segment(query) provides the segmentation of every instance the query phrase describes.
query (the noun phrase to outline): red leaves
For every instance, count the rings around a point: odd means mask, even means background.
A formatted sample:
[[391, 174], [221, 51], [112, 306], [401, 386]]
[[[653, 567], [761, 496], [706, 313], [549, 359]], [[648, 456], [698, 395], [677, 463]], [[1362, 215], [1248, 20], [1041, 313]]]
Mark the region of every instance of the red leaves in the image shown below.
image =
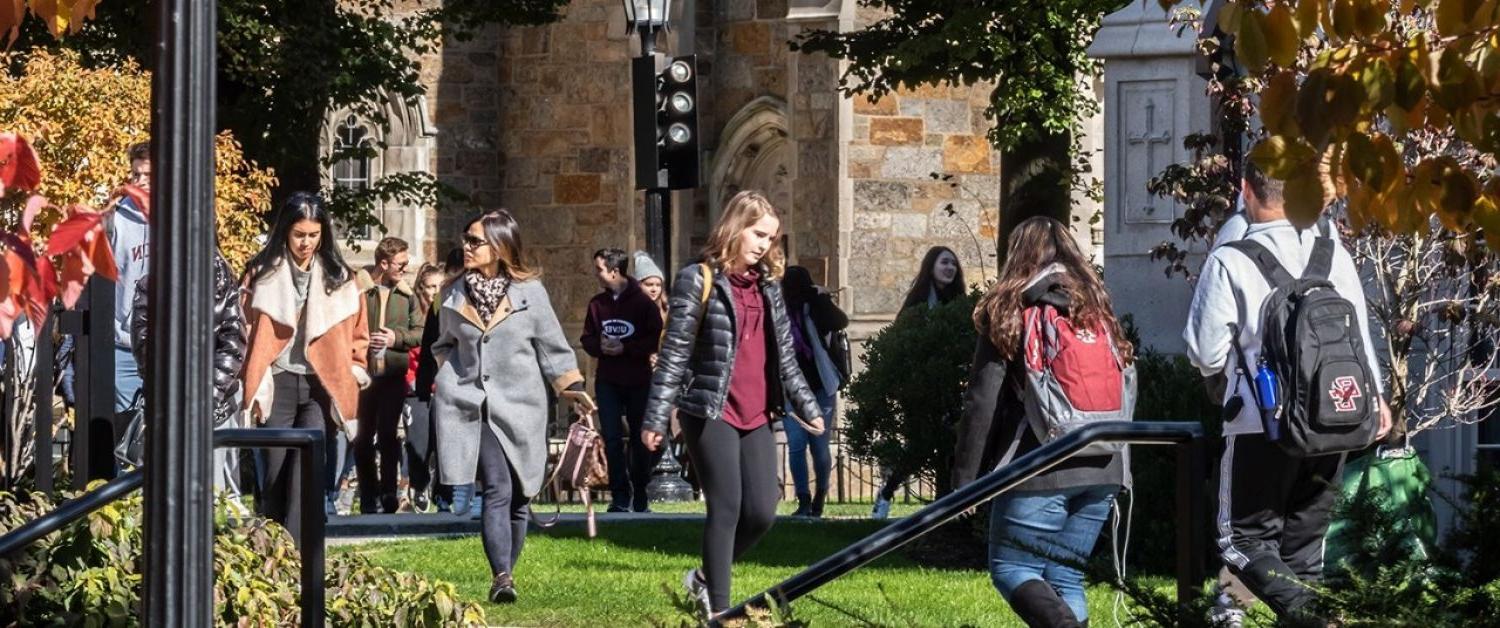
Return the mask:
[[0, 133], [0, 196], [4, 195], [8, 189], [34, 190], [39, 186], [41, 176], [40, 167], [35, 154], [24, 137], [14, 133]]
[[[113, 255], [103, 228], [103, 215], [86, 207], [74, 206], [67, 208], [68, 216], [51, 230], [44, 255], [38, 255], [31, 237], [33, 222], [51, 204], [41, 195], [32, 195], [24, 204], [19, 232], [0, 232], [0, 338], [9, 338], [16, 320], [22, 316], [39, 325], [44, 322], [59, 291], [59, 277], [63, 286], [63, 303], [69, 307], [75, 305], [88, 278], [95, 274], [111, 280], [119, 278]], [[0, 197], [11, 191], [35, 191], [41, 183], [41, 170], [35, 155], [25, 138], [14, 133], [0, 133]], [[119, 192], [130, 197], [144, 209], [149, 202], [149, 195], [138, 188], [127, 186]], [[56, 264], [51, 257], [60, 258]]]
[[102, 227], [103, 215], [81, 207], [76, 206], [70, 209], [70, 216], [56, 226], [48, 242], [47, 256], [60, 256], [62, 264], [60, 276], [63, 304], [67, 307], [72, 307], [80, 296], [89, 277], [94, 274], [113, 281], [118, 279], [118, 272], [110, 246]]

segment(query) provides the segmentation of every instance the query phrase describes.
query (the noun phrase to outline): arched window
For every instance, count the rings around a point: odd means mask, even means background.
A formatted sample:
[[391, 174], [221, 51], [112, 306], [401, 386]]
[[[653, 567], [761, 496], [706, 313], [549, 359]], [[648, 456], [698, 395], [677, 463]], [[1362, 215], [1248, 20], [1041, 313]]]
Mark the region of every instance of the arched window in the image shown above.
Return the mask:
[[[371, 155], [367, 152], [345, 152], [357, 148], [368, 148], [372, 146], [367, 127], [355, 115], [350, 114], [335, 128], [333, 151], [341, 156], [332, 166], [331, 179], [335, 187], [356, 190], [363, 190], [369, 188], [372, 182]], [[352, 235], [358, 239], [367, 240], [371, 238], [371, 229], [367, 226], [352, 230]]]

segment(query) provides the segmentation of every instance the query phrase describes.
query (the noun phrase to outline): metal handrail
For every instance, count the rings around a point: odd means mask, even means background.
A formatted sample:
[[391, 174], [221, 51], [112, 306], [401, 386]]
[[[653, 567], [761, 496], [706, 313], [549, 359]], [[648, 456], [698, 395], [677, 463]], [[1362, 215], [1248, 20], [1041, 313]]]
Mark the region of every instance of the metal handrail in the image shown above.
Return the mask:
[[1204, 431], [1199, 423], [1173, 422], [1109, 422], [1085, 426], [1028, 453], [933, 502], [909, 516], [896, 521], [724, 612], [721, 619], [743, 617], [751, 607], [767, 607], [772, 599], [779, 608], [920, 537], [1027, 480], [1054, 467], [1094, 443], [1115, 443], [1149, 445], [1174, 445], [1178, 447], [1177, 492], [1178, 527], [1177, 544], [1177, 587], [1180, 604], [1198, 595], [1204, 575], [1202, 556], [1205, 516], [1202, 487], [1193, 485], [1206, 476], [1203, 453]]
[[[215, 448], [257, 449], [278, 448], [296, 449], [305, 458], [301, 466], [302, 500], [301, 578], [302, 626], [324, 626], [325, 588], [324, 584], [325, 526], [323, 479], [325, 435], [322, 430], [282, 428], [233, 428], [214, 430], [213, 437]], [[103, 485], [62, 503], [55, 509], [7, 533], [0, 537], [0, 556], [8, 555], [45, 537], [140, 488], [144, 482], [143, 469], [137, 468], [121, 475]]]

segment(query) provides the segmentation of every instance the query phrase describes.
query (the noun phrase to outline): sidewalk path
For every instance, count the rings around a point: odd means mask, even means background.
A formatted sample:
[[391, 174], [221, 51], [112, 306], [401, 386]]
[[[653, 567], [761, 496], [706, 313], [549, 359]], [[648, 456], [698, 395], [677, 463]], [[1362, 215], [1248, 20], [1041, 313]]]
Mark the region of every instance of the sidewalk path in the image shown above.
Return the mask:
[[[326, 535], [330, 545], [419, 537], [481, 534], [481, 521], [476, 517], [446, 513], [398, 513], [343, 516], [330, 517], [327, 523]], [[700, 513], [598, 513], [596, 519], [600, 525], [621, 522], [638, 523], [664, 521], [701, 521], [705, 516]], [[586, 520], [584, 513], [561, 513], [558, 526], [583, 526]], [[548, 511], [538, 513], [538, 518], [549, 522], [554, 515]]]

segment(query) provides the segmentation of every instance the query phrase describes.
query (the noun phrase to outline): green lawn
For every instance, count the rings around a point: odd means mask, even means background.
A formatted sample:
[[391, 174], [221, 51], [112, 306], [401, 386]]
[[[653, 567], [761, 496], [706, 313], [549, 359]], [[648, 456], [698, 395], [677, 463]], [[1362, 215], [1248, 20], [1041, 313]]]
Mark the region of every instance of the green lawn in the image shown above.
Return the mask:
[[[696, 522], [602, 523], [599, 538], [589, 541], [579, 526], [530, 534], [516, 576], [521, 599], [516, 605], [503, 607], [484, 604], [491, 625], [519, 626], [678, 625], [685, 616], [674, 607], [663, 586], [679, 591], [682, 573], [698, 563], [701, 524]], [[991, 586], [983, 572], [923, 568], [904, 556], [892, 555], [828, 585], [794, 605], [796, 617], [819, 627], [865, 624], [828, 606], [844, 608], [877, 625], [924, 626], [1022, 626]], [[857, 540], [880, 526], [875, 521], [782, 522], [735, 567], [734, 597], [740, 599], [768, 587], [813, 562]], [[491, 578], [478, 536], [456, 538], [377, 543], [332, 548], [333, 552], [360, 552], [382, 566], [414, 572], [454, 583], [464, 598], [483, 602]], [[1108, 621], [1113, 595], [1105, 586], [1090, 589], [1091, 613], [1101, 621]]]

